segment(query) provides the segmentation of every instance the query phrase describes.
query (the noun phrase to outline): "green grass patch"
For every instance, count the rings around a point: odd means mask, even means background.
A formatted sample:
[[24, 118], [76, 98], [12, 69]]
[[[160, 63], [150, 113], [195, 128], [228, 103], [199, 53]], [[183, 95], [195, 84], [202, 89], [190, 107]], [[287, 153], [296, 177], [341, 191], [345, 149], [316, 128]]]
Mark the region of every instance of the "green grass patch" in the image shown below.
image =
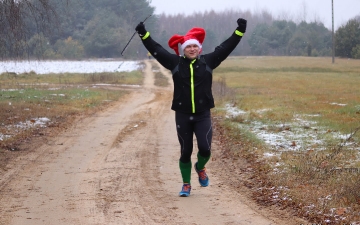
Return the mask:
[[117, 100], [127, 92], [123, 91], [110, 91], [105, 89], [93, 88], [64, 88], [56, 90], [28, 89], [11, 91], [0, 91], [0, 118], [3, 125], [15, 124], [29, 120], [35, 117], [47, 117], [51, 119], [55, 119], [60, 115], [66, 116], [66, 114], [71, 114], [108, 103], [109, 102]]

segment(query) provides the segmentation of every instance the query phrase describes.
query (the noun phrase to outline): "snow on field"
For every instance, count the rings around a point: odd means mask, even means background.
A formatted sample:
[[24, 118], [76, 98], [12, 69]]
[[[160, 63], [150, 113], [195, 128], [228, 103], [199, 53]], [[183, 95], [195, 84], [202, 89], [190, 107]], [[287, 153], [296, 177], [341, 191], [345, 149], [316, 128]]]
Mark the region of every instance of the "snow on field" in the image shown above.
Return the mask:
[[[46, 127], [49, 122], [51, 122], [52, 121], [48, 118], [44, 117], [40, 118], [36, 118], [23, 122], [19, 122], [18, 124], [6, 126], [7, 130], [14, 130], [16, 131], [25, 130], [36, 127]], [[0, 133], [0, 141], [2, 141], [11, 137], [12, 135]]]
[[86, 73], [109, 72], [114, 72], [131, 71], [139, 69], [139, 62], [135, 61], [129, 61], [107, 60], [87, 60], [85, 61], [0, 61], [0, 74], [5, 72], [24, 73], [33, 71], [38, 74], [63, 73]]
[[[311, 121], [311, 117], [316, 117], [321, 115], [316, 114], [314, 115], [295, 115], [292, 122], [281, 124], [266, 124], [259, 121], [251, 121], [247, 123], [238, 123], [239, 128], [250, 131], [256, 135], [261, 140], [273, 149], [276, 150], [309, 150], [315, 146], [319, 149], [326, 142], [326, 138], [334, 138], [339, 140], [339, 142], [345, 141], [350, 136], [338, 133], [340, 132], [330, 132], [325, 128], [319, 127], [315, 121]], [[240, 115], [246, 118], [249, 113], [228, 104], [225, 108], [228, 118], [235, 117]], [[343, 144], [349, 146], [355, 143], [351, 142]], [[260, 113], [269, 109], [257, 111]]]

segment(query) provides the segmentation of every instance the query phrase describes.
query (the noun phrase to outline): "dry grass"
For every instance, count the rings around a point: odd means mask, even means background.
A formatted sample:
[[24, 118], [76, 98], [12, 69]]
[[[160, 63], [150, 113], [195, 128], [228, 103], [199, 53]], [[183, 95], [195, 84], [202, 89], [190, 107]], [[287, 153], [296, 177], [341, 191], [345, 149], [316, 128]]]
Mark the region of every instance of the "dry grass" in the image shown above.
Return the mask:
[[41, 87], [47, 88], [51, 85], [55, 86], [87, 84], [107, 83], [108, 84], [122, 84], [133, 85], [142, 83], [142, 75], [141, 71], [138, 70], [130, 72], [117, 72], [113, 73], [107, 72], [100, 73], [82, 74], [70, 74], [72, 73], [40, 75], [33, 72], [21, 74], [18, 75], [14, 73], [6, 73], [0, 74], [0, 89], [19, 88], [34, 88]]
[[168, 80], [166, 76], [160, 72], [160, 69], [157, 63], [153, 62], [151, 62], [153, 71], [155, 78], [155, 83], [153, 83], [157, 86], [162, 87], [167, 87], [169, 84]]
[[[7, 160], [10, 156], [8, 150], [15, 151], [23, 150], [24, 142], [29, 142], [32, 138], [47, 135], [56, 129], [60, 130], [66, 127], [71, 121], [80, 116], [89, 114], [110, 104], [125, 95], [127, 91], [119, 89], [116, 85], [127, 84], [141, 84], [143, 79], [141, 71], [132, 71], [134, 72], [83, 74], [60, 74], [38, 75], [34, 73], [18, 74], [0, 74], [0, 119], [1, 123], [0, 132], [0, 169], [5, 167]], [[33, 126], [39, 118], [45, 118], [50, 120], [46, 126]], [[107, 86], [93, 87], [93, 84], [103, 83], [115, 85], [111, 88], [107, 88]]]
[[[225, 103], [229, 103], [249, 113], [245, 116], [241, 115], [216, 123], [226, 152], [236, 158], [240, 156], [247, 159], [252, 167], [254, 172], [244, 184], [253, 190], [254, 197], [259, 203], [267, 205], [277, 205], [281, 207], [294, 209], [299, 216], [306, 218], [312, 222], [332, 224], [349, 223], [360, 223], [360, 195], [358, 191], [360, 183], [360, 136], [359, 132], [360, 122], [360, 60], [336, 59], [336, 63], [332, 64], [330, 58], [282, 57], [243, 57], [241, 58], [231, 58], [223, 63], [215, 72], [214, 92], [216, 96], [218, 109], [213, 112], [216, 118], [224, 118], [225, 114], [222, 107]], [[274, 150], [267, 145], [250, 130], [239, 128], [238, 124], [245, 124], [257, 121], [268, 125], [267, 131], [276, 134], [293, 128], [286, 125], [300, 115], [318, 115], [306, 118], [316, 122], [316, 127], [304, 127], [303, 130], [312, 129], [316, 132], [321, 129], [328, 129], [324, 133], [325, 141], [321, 144], [311, 145], [295, 151], [287, 148]], [[337, 132], [350, 135], [346, 140], [340, 141], [330, 135]], [[271, 153], [272, 157], [264, 157], [264, 153]]]
[[[22, 129], [21, 123], [22, 124], [26, 122], [35, 123], [34, 121], [39, 118], [48, 118], [51, 122], [51, 126], [58, 126], [58, 124], [64, 122], [66, 118], [80, 114], [92, 109], [106, 104], [117, 99], [127, 92], [121, 91], [109, 91], [104, 89], [80, 87], [81, 88], [63, 88], [54, 90], [42, 89], [26, 89], [6, 91], [2, 91], [0, 95], [0, 118], [2, 125], [0, 131], [1, 134], [9, 135], [11, 138], [0, 141], [0, 147], [13, 150], [17, 148], [17, 140], [21, 137], [29, 136], [29, 129]], [[34, 129], [38, 130], [40, 128], [31, 128]]]
[[[258, 58], [242, 58], [225, 61], [215, 73], [215, 80], [220, 79], [226, 79], [226, 84], [231, 88], [236, 89], [237, 97], [236, 105], [247, 111], [265, 109], [271, 108], [271, 113], [267, 114], [265, 118], [274, 121], [282, 122], [292, 118], [294, 114], [321, 114], [318, 122], [322, 125], [330, 126], [334, 130], [339, 130], [345, 132], [349, 132], [360, 125], [359, 114], [360, 116], [360, 78], [359, 74], [360, 68], [360, 60], [353, 60], [337, 59], [335, 65], [331, 64], [331, 59], [327, 58], [275, 57], [262, 57]], [[347, 104], [343, 107], [341, 104]]]

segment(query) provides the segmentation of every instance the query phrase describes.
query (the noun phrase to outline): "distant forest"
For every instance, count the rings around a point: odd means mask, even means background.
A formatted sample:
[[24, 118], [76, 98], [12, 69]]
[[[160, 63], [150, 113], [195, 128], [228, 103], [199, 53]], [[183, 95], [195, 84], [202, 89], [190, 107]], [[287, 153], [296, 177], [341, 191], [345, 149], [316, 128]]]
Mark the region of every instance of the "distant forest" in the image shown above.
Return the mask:
[[[247, 31], [239, 46], [233, 51], [232, 55], [277, 56], [332, 56], [332, 31], [325, 27], [321, 21], [310, 22], [276, 18], [270, 13], [266, 11], [254, 13], [248, 11], [230, 10], [219, 12], [212, 11], [185, 16], [181, 14], [175, 15], [153, 15], [154, 9], [150, 4], [149, 0], [45, 0], [25, 0], [21, 1], [5, 0], [0, 2], [0, 55], [1, 59], [24, 58], [62, 59], [109, 58], [121, 58], [121, 52], [134, 33], [134, 27], [148, 16], [152, 15], [145, 23], [147, 29], [155, 40], [170, 51], [167, 45], [168, 39], [174, 34], [184, 34], [191, 28], [195, 26], [202, 27], [206, 30], [206, 38], [203, 45], [204, 53], [213, 51], [215, 47], [231, 35], [236, 28], [236, 20], [240, 17], [247, 19], [248, 23]], [[337, 57], [360, 58], [360, 15], [340, 27], [335, 32], [335, 51]], [[131, 59], [140, 59], [146, 57], [146, 51], [136, 34], [124, 53], [124, 58]]]

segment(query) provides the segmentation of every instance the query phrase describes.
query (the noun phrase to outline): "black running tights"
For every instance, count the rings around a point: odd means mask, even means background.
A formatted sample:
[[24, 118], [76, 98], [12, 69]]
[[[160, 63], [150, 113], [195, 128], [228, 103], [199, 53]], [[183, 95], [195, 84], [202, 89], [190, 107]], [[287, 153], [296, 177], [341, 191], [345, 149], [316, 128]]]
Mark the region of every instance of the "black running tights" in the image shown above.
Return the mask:
[[199, 152], [200, 156], [205, 157], [209, 157], [211, 153], [212, 130], [211, 119], [211, 114], [209, 110], [203, 112], [192, 114], [177, 112], [175, 114], [175, 119], [178, 137], [179, 142], [181, 147], [181, 154], [180, 161], [183, 163], [187, 163], [191, 161], [191, 157], [193, 150], [193, 134], [195, 134], [197, 142]]

